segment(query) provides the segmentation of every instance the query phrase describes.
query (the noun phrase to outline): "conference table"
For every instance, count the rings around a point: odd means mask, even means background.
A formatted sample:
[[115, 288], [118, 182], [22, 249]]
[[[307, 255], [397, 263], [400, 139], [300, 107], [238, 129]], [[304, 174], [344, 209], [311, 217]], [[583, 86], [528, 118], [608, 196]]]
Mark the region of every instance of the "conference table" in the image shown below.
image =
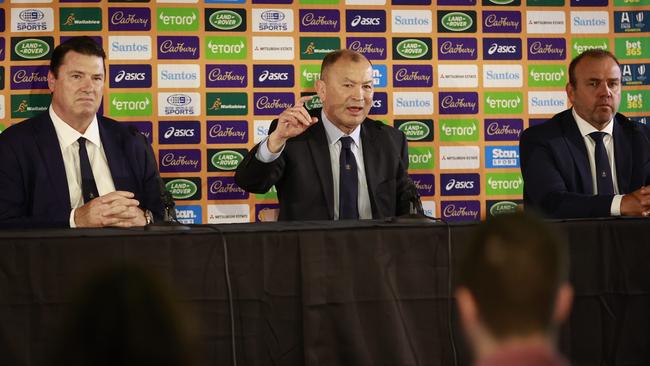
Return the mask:
[[[146, 268], [172, 290], [182, 307], [196, 321], [198, 365], [428, 365], [470, 365], [472, 357], [462, 335], [453, 298], [454, 271], [475, 228], [475, 224], [451, 224], [421, 220], [375, 220], [354, 222], [298, 222], [210, 225], [190, 225], [189, 230], [157, 231], [140, 228], [9, 230], [0, 230], [0, 364], [51, 365], [52, 348], [59, 336], [71, 295], [91, 274], [112, 264], [125, 262]], [[570, 277], [576, 295], [572, 313], [557, 335], [560, 349], [576, 365], [650, 365], [650, 219], [620, 219], [552, 221], [552, 226], [568, 238], [570, 249]]]

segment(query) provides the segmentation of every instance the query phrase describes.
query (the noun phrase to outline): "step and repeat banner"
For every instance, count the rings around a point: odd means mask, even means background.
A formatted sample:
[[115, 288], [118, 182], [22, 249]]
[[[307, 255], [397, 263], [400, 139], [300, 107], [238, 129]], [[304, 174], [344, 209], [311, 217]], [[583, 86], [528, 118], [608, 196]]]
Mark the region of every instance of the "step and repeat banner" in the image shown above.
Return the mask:
[[[189, 223], [224, 223], [274, 220], [278, 209], [275, 191], [262, 195], [249, 194], [234, 184], [233, 171], [249, 149], [266, 136], [270, 121], [302, 95], [313, 94], [323, 55], [342, 47], [364, 53], [373, 63], [376, 91], [371, 116], [403, 131], [409, 139], [410, 173], [422, 197], [426, 213], [451, 221], [470, 221], [513, 210], [522, 202], [523, 182], [519, 169], [518, 135], [528, 126], [541, 123], [557, 112], [570, 107], [564, 90], [570, 59], [589, 48], [612, 50], [622, 63], [623, 85], [621, 112], [645, 123], [650, 115], [650, 88], [647, 74], [650, 63], [650, 0], [187, 0], [79, 1], [67, 0], [0, 0], [0, 130], [48, 109], [47, 68], [53, 48], [69, 36], [91, 35], [106, 49], [106, 88], [101, 113], [139, 128], [153, 144], [164, 181], [176, 200], [179, 220]], [[316, 97], [310, 107], [320, 104]]]

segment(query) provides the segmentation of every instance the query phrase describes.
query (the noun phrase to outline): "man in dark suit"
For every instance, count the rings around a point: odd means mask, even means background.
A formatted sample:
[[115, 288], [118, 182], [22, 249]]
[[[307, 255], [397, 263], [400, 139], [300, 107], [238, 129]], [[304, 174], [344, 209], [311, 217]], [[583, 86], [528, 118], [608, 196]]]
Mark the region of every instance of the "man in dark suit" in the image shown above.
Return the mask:
[[650, 132], [646, 126], [629, 120], [624, 116], [617, 113], [621, 97], [621, 73], [619, 63], [610, 52], [598, 50], [591, 50], [583, 53], [572, 61], [569, 68], [569, 81], [566, 90], [573, 108], [556, 115], [546, 123], [529, 128], [523, 132], [520, 140], [521, 168], [524, 180], [524, 199], [526, 207], [535, 208], [552, 217], [563, 218], [617, 216], [622, 215], [646, 216], [650, 214], [650, 183]]
[[53, 53], [48, 74], [48, 84], [53, 98], [48, 111], [6, 129], [0, 136], [0, 221], [3, 226], [68, 226], [72, 227], [131, 226], [142, 226], [156, 218], [163, 217], [159, 183], [156, 177], [157, 168], [142, 137], [116, 121], [96, 115], [102, 99], [105, 74], [105, 52], [90, 37], [75, 37], [59, 45]]
[[249, 192], [266, 193], [274, 184], [277, 189], [280, 208], [279, 220], [325, 220], [382, 218], [411, 213], [419, 203], [416, 190], [407, 173], [408, 161], [407, 141], [403, 133], [380, 122], [367, 118], [373, 99], [373, 81], [371, 64], [363, 55], [349, 50], [340, 50], [329, 54], [324, 58], [321, 68], [321, 78], [316, 83], [317, 93], [323, 105], [322, 110], [316, 109], [309, 113], [303, 105], [312, 97], [301, 97], [294, 106], [284, 111], [271, 125], [268, 137], [252, 149], [238, 167], [235, 178], [238, 185]]

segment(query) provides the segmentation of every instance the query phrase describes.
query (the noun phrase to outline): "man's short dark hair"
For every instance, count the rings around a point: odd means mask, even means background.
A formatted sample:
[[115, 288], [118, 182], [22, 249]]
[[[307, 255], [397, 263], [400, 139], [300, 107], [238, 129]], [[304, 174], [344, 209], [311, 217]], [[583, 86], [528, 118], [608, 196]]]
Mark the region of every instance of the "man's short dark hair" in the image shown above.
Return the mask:
[[497, 216], [480, 225], [460, 265], [458, 276], [458, 284], [468, 289], [475, 299], [481, 321], [498, 340], [514, 336], [525, 336], [539, 332], [547, 332], [553, 328], [553, 312], [557, 293], [562, 283], [566, 282], [568, 277], [568, 246], [545, 223], [529, 214], [517, 213]]
[[323, 60], [321, 66], [321, 74], [320, 79], [324, 81], [327, 70], [340, 59], [348, 59], [354, 62], [360, 62], [366, 60], [371, 66], [372, 64], [363, 54], [347, 49], [339, 49], [341, 50], [334, 51], [326, 55]]
[[605, 50], [599, 49], [591, 49], [586, 51], [585, 51], [572, 60], [569, 66], [569, 82], [574, 88], [576, 85], [576, 68], [580, 61], [586, 58], [592, 58], [597, 59], [610, 58], [615, 61], [620, 68], [620, 64], [616, 57], [610, 52]]
[[65, 56], [69, 51], [73, 51], [85, 55], [101, 57], [105, 61], [106, 55], [102, 47], [94, 41], [91, 37], [85, 36], [80, 36], [78, 37], [73, 37], [58, 45], [53, 51], [49, 69], [55, 77], [58, 77], [58, 72], [60, 67], [63, 62]]

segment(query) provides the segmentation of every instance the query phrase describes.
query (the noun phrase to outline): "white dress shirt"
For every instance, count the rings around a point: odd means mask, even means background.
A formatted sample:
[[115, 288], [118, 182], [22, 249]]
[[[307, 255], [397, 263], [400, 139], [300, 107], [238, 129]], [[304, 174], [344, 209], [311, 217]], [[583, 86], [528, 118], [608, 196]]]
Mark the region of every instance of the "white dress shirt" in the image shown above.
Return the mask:
[[97, 118], [96, 115], [83, 135], [62, 120], [53, 110], [51, 105], [49, 111], [57, 136], [63, 159], [70, 197], [70, 204], [72, 209], [69, 220], [70, 227], [76, 227], [74, 220], [75, 209], [84, 205], [81, 187], [81, 177], [79, 157], [79, 145], [77, 140], [82, 136], [87, 140], [86, 147], [95, 182], [100, 196], [115, 191], [114, 183], [110, 171], [100, 137]]
[[[334, 215], [335, 220], [339, 220], [339, 190], [340, 170], [339, 159], [342, 146], [339, 138], [345, 136], [350, 136], [354, 142], [351, 146], [357, 165], [358, 179], [358, 201], [359, 219], [372, 219], [372, 212], [364, 165], [362, 145], [360, 134], [361, 127], [357, 126], [351, 134], [347, 135], [335, 126], [327, 117], [323, 110], [321, 113], [321, 120], [325, 129], [327, 137], [333, 181]], [[267, 144], [268, 137], [261, 142], [256, 154], [256, 158], [261, 161], [267, 163], [272, 162], [280, 156], [284, 148], [284, 144], [279, 152], [273, 154], [269, 149]]]
[[611, 175], [613, 182], [613, 186], [615, 195], [610, 207], [610, 212], [611, 216], [620, 216], [620, 207], [623, 195], [620, 195], [617, 180], [616, 166], [614, 156], [613, 123], [612, 119], [603, 130], [598, 130], [578, 115], [573, 108], [572, 113], [585, 143], [589, 162], [592, 179], [592, 184], [594, 195], [598, 193], [597, 184], [595, 158], [595, 141], [588, 135], [593, 132], [603, 132], [607, 134], [603, 137], [603, 142], [608, 155], [609, 162], [611, 169]]

